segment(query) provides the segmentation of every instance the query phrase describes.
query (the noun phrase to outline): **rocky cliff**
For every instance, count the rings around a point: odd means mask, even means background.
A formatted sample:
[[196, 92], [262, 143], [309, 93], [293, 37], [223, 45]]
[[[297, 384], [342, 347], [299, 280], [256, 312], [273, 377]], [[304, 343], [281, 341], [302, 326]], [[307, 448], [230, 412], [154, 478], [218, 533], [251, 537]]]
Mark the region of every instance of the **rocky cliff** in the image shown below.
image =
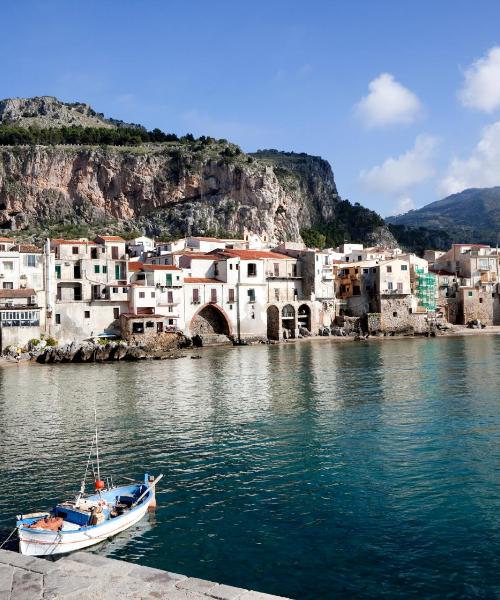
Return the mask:
[[[339, 197], [330, 165], [321, 158], [300, 154], [265, 151], [249, 155], [225, 140], [187, 137], [162, 143], [141, 143], [137, 146], [33, 145], [0, 146], [0, 229], [20, 231], [41, 237], [57, 225], [83, 224], [91, 231], [141, 230], [151, 235], [172, 236], [189, 234], [238, 235], [251, 231], [278, 241], [297, 241], [301, 239], [301, 230], [329, 227], [331, 241], [353, 239], [375, 243], [383, 240], [394, 242], [379, 216], [358, 205], [352, 205]], [[23, 106], [9, 104], [8, 126], [29, 126], [37, 110], [47, 116], [46, 102], [38, 103]], [[53, 106], [51, 127], [64, 126], [74, 113], [72, 106], [77, 106], [76, 113], [99, 120], [82, 105]], [[7, 112], [4, 101], [3, 116]]]

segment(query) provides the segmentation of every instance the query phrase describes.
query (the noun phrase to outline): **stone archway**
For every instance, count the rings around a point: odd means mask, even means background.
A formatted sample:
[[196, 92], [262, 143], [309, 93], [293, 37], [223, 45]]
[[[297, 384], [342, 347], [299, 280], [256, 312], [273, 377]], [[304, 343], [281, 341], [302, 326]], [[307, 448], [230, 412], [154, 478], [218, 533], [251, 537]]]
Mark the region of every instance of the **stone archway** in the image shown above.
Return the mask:
[[271, 340], [279, 340], [280, 336], [280, 312], [277, 306], [269, 306], [267, 310], [267, 338]]
[[311, 309], [307, 304], [303, 304], [299, 306], [298, 313], [298, 326], [306, 329], [311, 333]]
[[220, 335], [231, 336], [230, 326], [226, 317], [219, 308], [211, 304], [210, 304], [203, 307], [196, 313], [191, 321], [190, 330], [192, 336], [197, 335], [203, 336], [212, 335]]
[[284, 335], [286, 330], [286, 337], [295, 337], [296, 321], [296, 317], [295, 308], [291, 304], [287, 304], [282, 308], [281, 315], [281, 322], [284, 333]]

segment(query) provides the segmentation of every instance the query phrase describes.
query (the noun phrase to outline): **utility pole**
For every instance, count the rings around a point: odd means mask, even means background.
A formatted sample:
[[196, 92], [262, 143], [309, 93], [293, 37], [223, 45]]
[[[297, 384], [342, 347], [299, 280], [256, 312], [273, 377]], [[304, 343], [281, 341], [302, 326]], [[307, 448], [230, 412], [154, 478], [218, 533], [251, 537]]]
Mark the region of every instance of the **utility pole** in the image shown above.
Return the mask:
[[238, 260], [237, 267], [238, 273], [236, 289], [237, 287], [237, 296], [236, 294], [237, 302], [237, 332], [238, 344], [242, 343], [241, 342], [241, 331], [240, 308], [240, 295], [241, 273], [241, 260], [239, 257]]

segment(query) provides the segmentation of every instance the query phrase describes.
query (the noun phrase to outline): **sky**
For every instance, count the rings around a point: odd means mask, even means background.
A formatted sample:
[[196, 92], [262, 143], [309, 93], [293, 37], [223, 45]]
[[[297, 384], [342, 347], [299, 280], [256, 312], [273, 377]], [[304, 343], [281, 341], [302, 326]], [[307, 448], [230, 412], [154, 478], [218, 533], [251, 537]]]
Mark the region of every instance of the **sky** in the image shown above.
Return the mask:
[[340, 196], [369, 207], [386, 216], [419, 207], [466, 188], [500, 185], [500, 3], [496, 1], [428, 0], [409, 2], [378, 0], [279, 0], [225, 1], [85, 0], [20, 0], [2, 3], [0, 47], [0, 98], [52, 95], [66, 101], [85, 101], [104, 115], [179, 134], [190, 133], [230, 139], [247, 151], [269, 148], [320, 155], [331, 163]]

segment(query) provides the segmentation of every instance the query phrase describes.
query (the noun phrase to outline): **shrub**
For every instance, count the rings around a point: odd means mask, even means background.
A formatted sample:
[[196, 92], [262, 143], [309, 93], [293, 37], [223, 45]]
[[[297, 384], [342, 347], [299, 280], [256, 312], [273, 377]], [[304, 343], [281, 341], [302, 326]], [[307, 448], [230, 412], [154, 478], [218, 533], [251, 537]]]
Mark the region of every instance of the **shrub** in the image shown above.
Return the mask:
[[53, 347], [58, 345], [58, 341], [55, 339], [51, 337], [49, 337], [46, 339], [46, 343], [48, 347], [49, 346]]
[[33, 346], [38, 346], [40, 344], [40, 340], [35, 338], [29, 340], [29, 344]]

